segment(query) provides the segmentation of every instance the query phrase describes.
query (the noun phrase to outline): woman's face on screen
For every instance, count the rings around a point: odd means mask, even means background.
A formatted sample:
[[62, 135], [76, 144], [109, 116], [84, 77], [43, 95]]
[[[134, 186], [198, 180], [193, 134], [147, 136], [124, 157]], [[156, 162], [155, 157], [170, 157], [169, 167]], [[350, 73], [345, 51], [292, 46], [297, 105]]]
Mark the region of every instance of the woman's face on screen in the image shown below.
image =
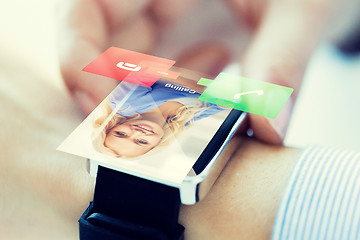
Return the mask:
[[135, 157], [144, 154], [156, 146], [160, 143], [164, 134], [163, 128], [156, 123], [148, 120], [132, 120], [116, 126], [111, 129], [107, 134], [104, 143], [104, 145], [112, 150], [122, 157]]

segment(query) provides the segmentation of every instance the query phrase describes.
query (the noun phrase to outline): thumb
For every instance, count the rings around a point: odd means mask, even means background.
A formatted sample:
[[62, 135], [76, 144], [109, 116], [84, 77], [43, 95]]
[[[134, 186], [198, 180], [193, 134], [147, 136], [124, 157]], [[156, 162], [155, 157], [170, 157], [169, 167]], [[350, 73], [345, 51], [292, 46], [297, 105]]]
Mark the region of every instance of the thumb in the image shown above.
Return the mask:
[[266, 12], [251, 44], [242, 61], [243, 71], [243, 75], [247, 77], [289, 87], [294, 88], [294, 92], [276, 119], [270, 119], [258, 115], [250, 114], [250, 125], [254, 132], [254, 136], [263, 141], [274, 144], [281, 144], [284, 137], [295, 100], [299, 90], [306, 66], [311, 54], [322, 35], [322, 31], [329, 8], [321, 8], [312, 6], [303, 2], [295, 3], [297, 1], [273, 1], [268, 7]]

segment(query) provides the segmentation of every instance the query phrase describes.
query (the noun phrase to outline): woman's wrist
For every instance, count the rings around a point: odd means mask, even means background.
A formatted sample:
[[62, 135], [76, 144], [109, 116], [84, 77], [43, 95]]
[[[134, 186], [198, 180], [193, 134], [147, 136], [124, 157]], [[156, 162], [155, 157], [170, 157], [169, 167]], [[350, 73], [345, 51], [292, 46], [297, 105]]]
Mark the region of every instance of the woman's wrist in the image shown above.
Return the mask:
[[236, 239], [240, 236], [244, 236], [244, 239], [269, 239], [280, 201], [288, 179], [291, 173], [297, 157], [301, 150], [282, 146], [276, 146], [268, 145], [252, 139], [236, 136], [231, 140], [240, 146], [237, 151], [232, 155], [230, 160], [211, 190], [204, 200], [193, 206], [181, 206], [180, 222], [185, 226], [187, 239], [205, 239], [209, 238], [214, 239]]

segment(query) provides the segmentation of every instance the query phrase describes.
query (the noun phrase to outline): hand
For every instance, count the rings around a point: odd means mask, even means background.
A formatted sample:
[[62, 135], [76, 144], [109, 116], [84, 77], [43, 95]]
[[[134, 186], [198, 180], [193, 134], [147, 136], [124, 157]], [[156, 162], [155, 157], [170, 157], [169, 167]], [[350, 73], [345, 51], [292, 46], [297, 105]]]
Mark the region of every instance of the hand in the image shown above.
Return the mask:
[[[111, 91], [119, 82], [109, 78], [104, 81], [103, 77], [81, 71], [81, 69], [97, 57], [110, 46], [114, 46], [145, 53], [151, 53], [158, 41], [159, 36], [169, 25], [175, 21], [192, 1], [176, 0], [172, 1], [171, 6], [164, 8], [164, 0], [151, 1], [101, 0], [75, 0], [62, 2], [59, 11], [60, 21], [59, 40], [60, 69], [65, 82], [72, 95], [83, 111], [87, 114], [91, 112]], [[227, 53], [220, 47], [212, 45], [193, 48], [190, 55], [186, 54], [177, 61], [177, 66], [185, 66], [183, 59], [195, 59], [202, 58], [200, 65], [195, 61], [192, 69], [204, 72], [213, 73], [221, 70], [229, 60]]]
[[268, 119], [258, 115], [250, 114], [250, 125], [254, 132], [255, 137], [268, 143], [279, 144], [283, 141], [287, 128], [292, 109], [297, 97], [308, 61], [314, 49], [323, 36], [326, 31], [326, 27], [330, 16], [335, 8], [337, 8], [340, 1], [336, 0], [324, 1], [320, 0], [290, 1], [284, 1], [272, 0], [268, 1], [248, 0], [226, 0], [230, 7], [240, 19], [254, 34], [254, 36], [249, 47], [242, 60], [242, 71], [243, 76], [254, 79], [261, 80], [289, 87], [294, 88], [294, 92], [285, 106], [276, 119]]
[[[110, 92], [119, 82], [107, 78], [105, 82], [102, 77], [79, 71], [99, 55], [109, 46], [116, 46], [141, 52], [150, 53], [154, 49], [159, 35], [181, 15], [187, 6], [191, 5], [192, 1], [173, 1], [171, 6], [165, 9], [163, 0], [151, 1], [123, 1], [77, 0], [68, 2], [59, 10], [62, 18], [60, 30], [60, 66], [66, 84], [75, 99], [85, 113], [90, 113]], [[316, 45], [322, 37], [328, 17], [339, 0], [331, 0], [331, 4], [320, 0], [295, 2], [291, 1], [287, 2], [274, 0], [265, 2], [260, 1], [228, 0], [231, 7], [249, 28], [256, 33], [254, 38], [242, 61], [244, 76], [294, 88], [294, 93], [282, 111], [276, 119], [268, 119], [254, 114], [250, 114], [250, 125], [254, 132], [255, 137], [268, 143], [277, 144], [282, 143], [286, 131], [293, 105], [296, 99], [304, 72], [309, 58]], [[192, 70], [208, 73], [208, 63], [193, 67], [199, 64], [198, 58], [214, 63], [217, 69], [211, 68], [213, 74], [220, 71], [221, 67], [228, 62], [229, 57], [223, 47], [207, 45], [195, 50], [191, 54], [193, 59]], [[177, 66], [183, 66], [182, 61], [178, 59]], [[216, 66], [216, 62], [222, 63]]]

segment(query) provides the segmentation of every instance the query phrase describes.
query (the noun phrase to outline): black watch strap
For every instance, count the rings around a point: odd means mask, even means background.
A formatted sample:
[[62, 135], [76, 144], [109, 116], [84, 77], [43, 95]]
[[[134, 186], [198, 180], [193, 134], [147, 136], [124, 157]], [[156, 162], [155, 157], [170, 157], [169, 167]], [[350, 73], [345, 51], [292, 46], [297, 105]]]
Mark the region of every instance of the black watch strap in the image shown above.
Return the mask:
[[94, 199], [79, 221], [80, 225], [80, 240], [87, 240], [100, 239], [104, 240], [121, 239], [144, 239], [148, 240], [155, 239], [177, 240], [182, 238], [184, 229], [178, 222], [179, 209], [180, 203], [179, 189], [143, 179], [138, 177], [99, 166], [95, 188]]

